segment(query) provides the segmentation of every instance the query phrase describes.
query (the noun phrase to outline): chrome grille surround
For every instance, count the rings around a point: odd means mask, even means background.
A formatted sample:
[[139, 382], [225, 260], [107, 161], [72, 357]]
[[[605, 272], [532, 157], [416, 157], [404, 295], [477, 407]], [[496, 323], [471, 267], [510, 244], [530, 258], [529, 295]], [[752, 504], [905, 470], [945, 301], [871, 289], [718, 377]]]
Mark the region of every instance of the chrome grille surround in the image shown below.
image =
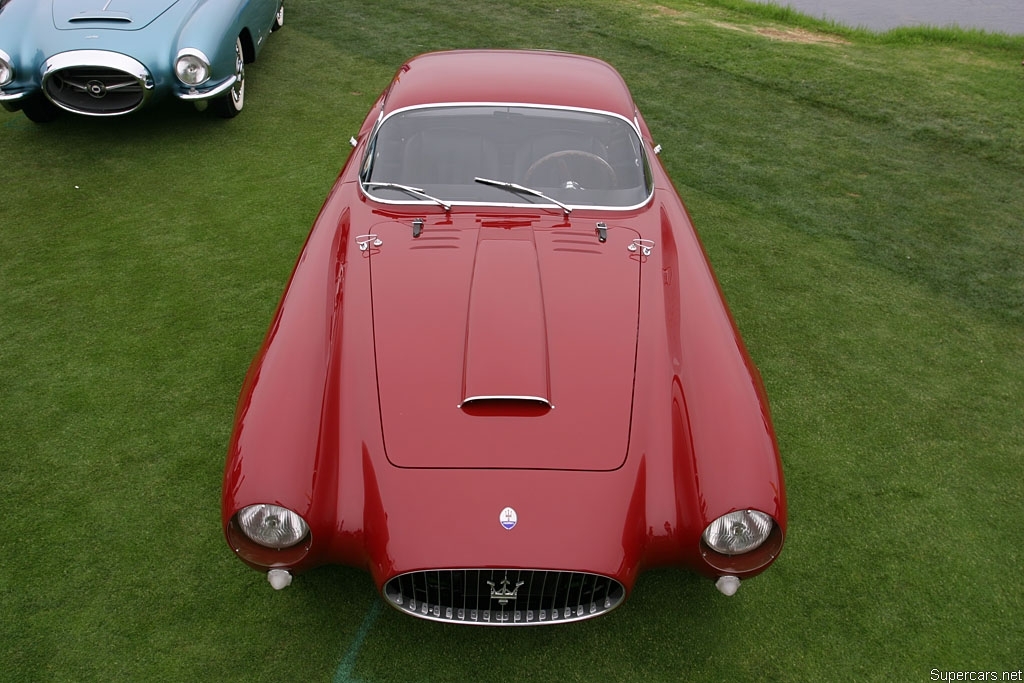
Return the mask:
[[536, 625], [578, 621], [599, 616], [617, 607], [625, 599], [625, 588], [620, 582], [601, 575], [583, 572], [517, 569], [447, 569], [415, 571], [397, 576], [386, 582], [383, 593], [387, 601], [400, 611], [421, 618], [449, 623], [503, 626]]
[[56, 54], [45, 61], [42, 71], [42, 89], [47, 98], [60, 108], [75, 113], [94, 116], [115, 116], [129, 113], [141, 107], [148, 99], [154, 87], [153, 79], [144, 65], [132, 58], [118, 53], [99, 50], [78, 50]]

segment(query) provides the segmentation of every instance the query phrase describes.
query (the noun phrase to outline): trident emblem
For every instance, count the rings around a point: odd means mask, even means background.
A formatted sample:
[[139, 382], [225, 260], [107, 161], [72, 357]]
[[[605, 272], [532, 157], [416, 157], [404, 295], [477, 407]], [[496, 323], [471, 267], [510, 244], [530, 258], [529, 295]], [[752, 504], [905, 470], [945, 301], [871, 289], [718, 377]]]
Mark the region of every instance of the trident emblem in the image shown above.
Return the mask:
[[517, 599], [517, 594], [519, 587], [523, 585], [524, 581], [518, 581], [513, 589], [509, 590], [510, 582], [506, 576], [500, 584], [501, 588], [497, 589], [494, 582], [490, 581], [485, 582], [490, 586], [490, 595], [492, 600], [496, 599], [501, 606], [507, 605], [510, 600], [513, 601]]

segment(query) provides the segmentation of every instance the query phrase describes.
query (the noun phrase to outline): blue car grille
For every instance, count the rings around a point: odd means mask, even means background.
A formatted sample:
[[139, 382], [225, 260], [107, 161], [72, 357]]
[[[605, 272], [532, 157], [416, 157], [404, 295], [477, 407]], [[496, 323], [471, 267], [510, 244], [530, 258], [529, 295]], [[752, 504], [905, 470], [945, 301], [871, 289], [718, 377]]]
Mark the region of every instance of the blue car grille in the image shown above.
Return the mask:
[[62, 108], [78, 113], [100, 116], [124, 114], [139, 108], [144, 103], [146, 92], [145, 84], [133, 75], [113, 68], [90, 66], [76, 66], [62, 69], [48, 74], [44, 83], [44, 90], [49, 99]]
[[458, 569], [410, 572], [393, 578], [384, 585], [384, 597], [399, 610], [418, 617], [442, 622], [487, 625], [535, 625], [576, 621], [601, 615], [618, 606], [625, 598], [625, 588], [618, 581], [600, 575], [582, 572], [512, 569]]

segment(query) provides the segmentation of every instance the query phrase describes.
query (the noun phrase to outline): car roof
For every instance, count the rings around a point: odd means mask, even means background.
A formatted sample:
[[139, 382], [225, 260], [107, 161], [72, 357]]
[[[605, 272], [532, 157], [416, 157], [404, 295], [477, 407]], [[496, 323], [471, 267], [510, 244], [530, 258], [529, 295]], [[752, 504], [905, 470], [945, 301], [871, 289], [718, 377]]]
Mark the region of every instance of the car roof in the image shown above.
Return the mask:
[[412, 59], [400, 68], [393, 81], [385, 103], [385, 114], [399, 109], [441, 103], [493, 103], [532, 104], [589, 109], [611, 112], [633, 120], [635, 109], [632, 98], [623, 79], [613, 67], [599, 59], [567, 53], [533, 50], [455, 50], [424, 54]]

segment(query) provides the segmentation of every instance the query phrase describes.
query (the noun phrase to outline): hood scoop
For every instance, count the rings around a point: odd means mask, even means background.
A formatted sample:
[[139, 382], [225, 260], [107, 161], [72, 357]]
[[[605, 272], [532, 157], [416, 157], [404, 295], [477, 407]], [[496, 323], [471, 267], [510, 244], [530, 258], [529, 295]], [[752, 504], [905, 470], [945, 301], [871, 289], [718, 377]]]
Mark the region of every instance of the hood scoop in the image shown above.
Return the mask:
[[466, 333], [463, 374], [463, 397], [459, 407], [468, 410], [513, 407], [518, 404], [551, 409], [550, 379], [546, 324], [539, 265], [533, 240], [526, 239], [484, 239], [479, 242], [473, 269]]
[[364, 253], [370, 270], [374, 352], [381, 429], [388, 462], [399, 468], [596, 471], [610, 471], [622, 466], [629, 445], [639, 312], [640, 262], [626, 248], [639, 235], [633, 230], [609, 226], [604, 245], [596, 239], [592, 221], [575, 229], [559, 226], [481, 227], [472, 216], [424, 222], [420, 238], [413, 237], [409, 221], [384, 221], [366, 227], [383, 245]]
[[101, 10], [99, 11], [91, 11], [83, 12], [68, 18], [69, 23], [84, 22], [109, 22], [132, 23], [132, 17], [126, 13], [111, 11]]
[[126, 0], [53, 0], [52, 11], [54, 26], [59, 30], [102, 29], [136, 31], [147, 26], [179, 2], [179, 0], [159, 0], [145, 3]]

